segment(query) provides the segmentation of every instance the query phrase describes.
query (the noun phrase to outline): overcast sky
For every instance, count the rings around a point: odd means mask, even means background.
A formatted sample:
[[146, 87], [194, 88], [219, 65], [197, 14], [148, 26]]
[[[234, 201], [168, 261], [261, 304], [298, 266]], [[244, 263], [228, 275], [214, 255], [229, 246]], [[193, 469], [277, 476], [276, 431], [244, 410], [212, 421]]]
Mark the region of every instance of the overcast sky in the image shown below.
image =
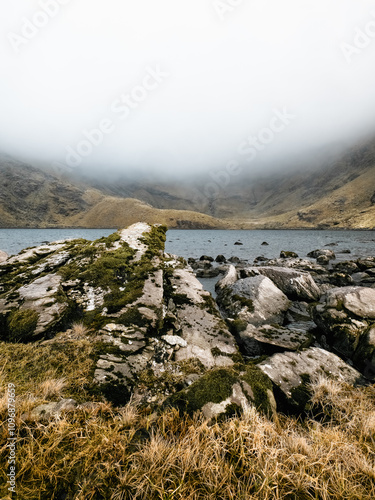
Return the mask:
[[257, 162], [266, 160], [275, 165], [287, 154], [304, 148], [317, 147], [375, 131], [375, 2], [363, 0], [179, 0], [2, 0], [0, 4], [0, 150], [13, 155], [69, 164], [70, 168], [98, 169], [104, 173], [110, 168], [126, 169], [139, 168], [162, 172], [185, 173], [224, 168], [233, 160], [255, 169]]

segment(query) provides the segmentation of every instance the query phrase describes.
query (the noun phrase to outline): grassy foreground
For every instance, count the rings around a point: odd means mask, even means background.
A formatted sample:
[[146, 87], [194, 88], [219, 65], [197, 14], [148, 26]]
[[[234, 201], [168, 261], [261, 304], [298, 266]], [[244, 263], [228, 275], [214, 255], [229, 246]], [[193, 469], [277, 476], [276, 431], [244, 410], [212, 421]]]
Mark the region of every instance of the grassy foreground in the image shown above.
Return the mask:
[[[369, 499], [375, 499], [375, 386], [356, 389], [341, 383], [321, 379], [314, 384], [311, 415], [303, 420], [279, 415], [278, 421], [271, 421], [254, 410], [248, 410], [240, 417], [209, 424], [198, 415], [193, 418], [179, 415], [174, 409], [157, 416], [141, 412], [131, 402], [125, 407], [116, 409], [98, 397], [89, 382], [95, 361], [95, 345], [86, 338], [70, 339], [60, 337], [45, 345], [0, 343], [1, 388], [0, 399], [0, 450], [1, 500], [9, 499], [6, 482], [8, 452], [6, 445], [8, 436], [6, 387], [9, 382], [16, 384], [16, 426], [17, 430], [16, 471], [17, 498], [23, 500], [71, 499], [78, 500], [101, 499], [111, 500], [142, 499], [149, 500], [248, 499]], [[82, 409], [48, 422], [36, 422], [27, 418], [27, 411], [44, 402], [57, 400], [73, 396], [78, 401], [101, 401], [96, 407]]]

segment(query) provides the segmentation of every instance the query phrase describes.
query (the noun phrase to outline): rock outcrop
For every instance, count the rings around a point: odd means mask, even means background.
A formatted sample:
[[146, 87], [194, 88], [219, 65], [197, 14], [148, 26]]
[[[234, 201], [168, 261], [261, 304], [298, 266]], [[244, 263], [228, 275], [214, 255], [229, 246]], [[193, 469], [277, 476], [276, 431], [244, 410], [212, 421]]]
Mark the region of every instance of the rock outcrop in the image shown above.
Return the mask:
[[[202, 256], [187, 263], [181, 258], [164, 252], [165, 226], [136, 223], [109, 236], [93, 242], [81, 239], [61, 241], [26, 250], [0, 263], [0, 339], [4, 342], [35, 342], [36, 349], [48, 344], [74, 341], [74, 324], [78, 321], [95, 347], [92, 375], [93, 389], [100, 399], [121, 406], [131, 400], [150, 413], [171, 405], [191, 414], [199, 410], [208, 419], [237, 414], [252, 405], [269, 416], [274, 416], [277, 410], [297, 412], [305, 411], [309, 401], [309, 382], [322, 375], [355, 384], [373, 380], [375, 373], [375, 288], [360, 286], [336, 287], [335, 283], [375, 279], [375, 259], [369, 257], [328, 268], [285, 251], [280, 259], [260, 260], [261, 265], [255, 266], [236, 258]], [[72, 411], [81, 406], [73, 400], [48, 402], [31, 411], [29, 417], [41, 420], [56, 417], [63, 411]], [[204, 289], [197, 276], [215, 276], [225, 272], [225, 276], [216, 284], [217, 301]]]
[[0, 268], [2, 292], [0, 296], [0, 319], [2, 340], [26, 342], [53, 338], [55, 334], [69, 328], [77, 319], [92, 331], [93, 339], [99, 346], [94, 377], [94, 382], [107, 399], [116, 404], [125, 404], [131, 396], [140, 404], [160, 405], [167, 396], [194, 382], [211, 369], [232, 367], [237, 362], [243, 362], [238, 347], [209, 292], [205, 291], [183, 259], [164, 253], [165, 227], [137, 223], [108, 237], [96, 241], [76, 240], [55, 243], [27, 250], [5, 262]]

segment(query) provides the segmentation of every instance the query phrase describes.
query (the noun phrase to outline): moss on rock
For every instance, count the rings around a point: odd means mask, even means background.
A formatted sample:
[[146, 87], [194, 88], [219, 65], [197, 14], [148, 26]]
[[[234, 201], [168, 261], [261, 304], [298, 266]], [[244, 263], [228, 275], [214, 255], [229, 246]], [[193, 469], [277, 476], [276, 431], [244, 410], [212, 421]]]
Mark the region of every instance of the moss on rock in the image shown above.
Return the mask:
[[194, 412], [202, 409], [204, 405], [210, 402], [215, 403], [220, 403], [232, 395], [232, 388], [237, 380], [235, 373], [230, 370], [224, 369], [214, 369], [202, 376], [199, 380], [195, 382], [188, 388], [172, 396], [166, 401], [165, 405], [176, 407], [182, 412], [193, 414]]
[[21, 342], [30, 340], [35, 331], [38, 321], [39, 315], [36, 311], [29, 309], [23, 309], [21, 310], [13, 311], [10, 315], [8, 320], [9, 336], [9, 340], [13, 342], [21, 341]]

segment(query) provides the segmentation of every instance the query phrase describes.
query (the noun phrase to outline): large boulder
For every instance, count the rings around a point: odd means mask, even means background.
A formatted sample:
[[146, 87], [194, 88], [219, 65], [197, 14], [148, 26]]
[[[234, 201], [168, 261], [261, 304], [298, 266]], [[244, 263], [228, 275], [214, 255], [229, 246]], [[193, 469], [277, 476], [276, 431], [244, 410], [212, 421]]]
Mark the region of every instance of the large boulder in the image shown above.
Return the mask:
[[355, 352], [353, 358], [355, 366], [362, 372], [367, 379], [374, 381], [375, 379], [375, 325], [372, 325], [367, 331], [361, 338], [358, 347]]
[[273, 323], [282, 324], [286, 313], [290, 305], [290, 301], [286, 296], [269, 278], [260, 275], [239, 280], [232, 284], [227, 286], [218, 293], [217, 301], [227, 316], [234, 318], [241, 321], [255, 325], [271, 324]]
[[369, 328], [370, 325], [375, 322], [375, 289], [364, 287], [342, 287], [328, 290], [325, 295], [321, 298], [321, 302], [313, 309], [313, 318], [319, 328], [323, 331], [327, 338], [327, 342], [335, 348], [340, 353], [345, 356], [352, 357], [359, 345], [362, 337]]
[[215, 286], [215, 290], [218, 294], [222, 291], [227, 287], [234, 284], [238, 279], [238, 275], [235, 266], [231, 265], [230, 264], [225, 274], [222, 279], [217, 282]]
[[269, 266], [264, 266], [260, 267], [250, 267], [240, 271], [241, 277], [247, 277], [259, 275], [259, 274], [270, 278], [277, 287], [286, 294], [288, 298], [292, 300], [309, 301], [318, 301], [321, 295], [319, 287], [315, 282], [310, 273], [295, 270], [289, 268]]
[[301, 352], [292, 352], [278, 353], [263, 361], [257, 365], [272, 381], [274, 385], [274, 391], [277, 403], [279, 409], [286, 412], [300, 412], [307, 408], [311, 394], [309, 383], [314, 381], [320, 376], [331, 378], [335, 380], [340, 380], [352, 385], [363, 383], [363, 379], [358, 371], [344, 362], [341, 358], [332, 353], [317, 347], [312, 347]]

